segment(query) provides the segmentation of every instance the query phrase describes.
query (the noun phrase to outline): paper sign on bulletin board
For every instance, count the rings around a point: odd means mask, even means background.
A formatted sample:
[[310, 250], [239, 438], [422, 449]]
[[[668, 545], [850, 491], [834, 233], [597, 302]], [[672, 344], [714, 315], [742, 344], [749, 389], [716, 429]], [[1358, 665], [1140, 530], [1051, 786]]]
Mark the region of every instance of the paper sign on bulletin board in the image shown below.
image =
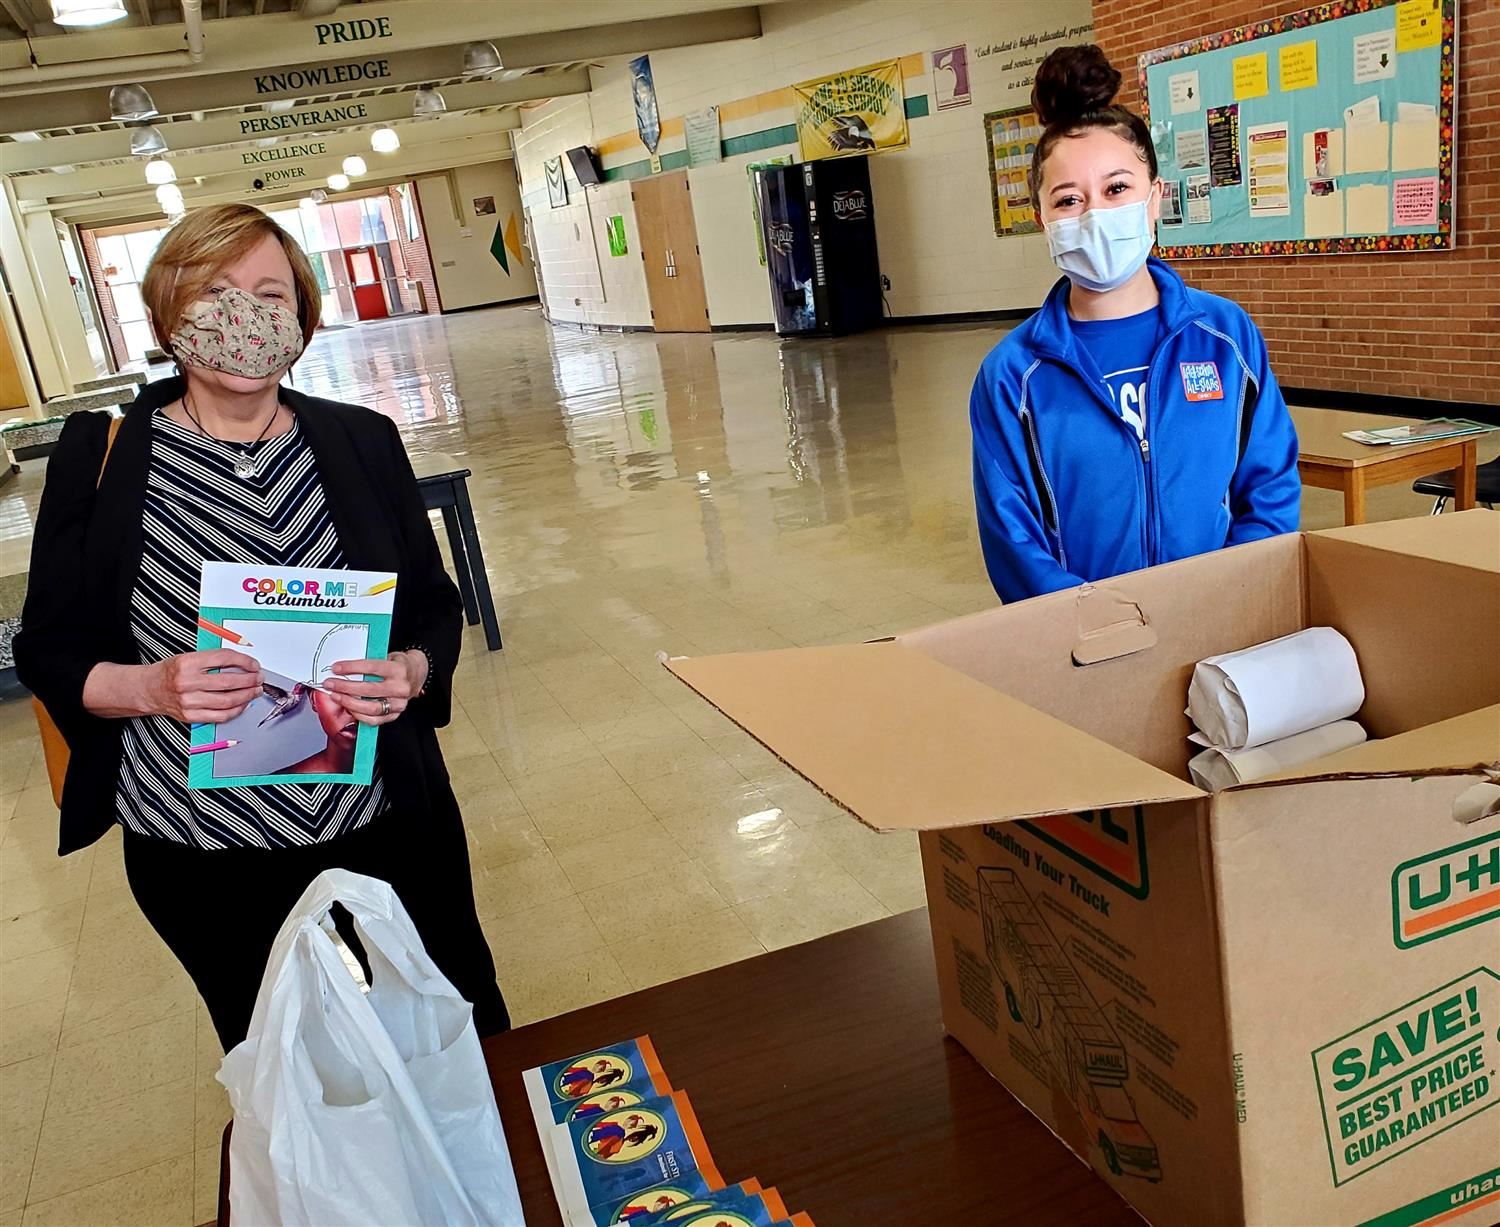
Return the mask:
[[1144, 53], [1138, 60], [1140, 88], [1164, 180], [1183, 205], [1165, 214], [1158, 235], [1160, 255], [1169, 258], [1424, 251], [1454, 246], [1458, 0], [1344, 0]]

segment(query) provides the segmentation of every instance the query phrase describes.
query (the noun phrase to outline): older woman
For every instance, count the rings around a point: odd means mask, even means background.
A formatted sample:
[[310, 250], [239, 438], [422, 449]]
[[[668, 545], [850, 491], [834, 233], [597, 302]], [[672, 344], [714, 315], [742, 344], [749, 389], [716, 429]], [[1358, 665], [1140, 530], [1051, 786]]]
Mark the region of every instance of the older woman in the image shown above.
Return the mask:
[[[435, 733], [451, 715], [450, 683], [460, 647], [461, 603], [444, 567], [395, 424], [370, 410], [304, 396], [278, 383], [318, 327], [320, 292], [305, 256], [287, 234], [256, 208], [227, 204], [194, 212], [167, 233], [141, 287], [156, 334], [183, 374], [146, 386], [111, 438], [107, 418], [85, 413], [70, 417], [52, 458], [35, 530], [28, 596], [15, 646], [18, 674], [56, 721], [72, 751], [61, 804], [61, 855], [86, 847], [120, 823], [128, 882], [146, 917], [195, 980], [226, 1050], [244, 1037], [274, 935], [301, 891], [324, 868], [341, 866], [393, 884], [436, 962], [473, 1006], [480, 1035], [505, 1030], [509, 1020], [475, 908], [464, 828]], [[322, 696], [360, 724], [382, 726], [372, 784], [295, 783], [190, 791], [187, 754], [191, 724], [231, 721], [263, 692], [257, 660], [234, 650], [195, 651], [199, 567], [211, 560], [279, 566], [390, 571], [399, 575], [388, 658], [338, 662]]]

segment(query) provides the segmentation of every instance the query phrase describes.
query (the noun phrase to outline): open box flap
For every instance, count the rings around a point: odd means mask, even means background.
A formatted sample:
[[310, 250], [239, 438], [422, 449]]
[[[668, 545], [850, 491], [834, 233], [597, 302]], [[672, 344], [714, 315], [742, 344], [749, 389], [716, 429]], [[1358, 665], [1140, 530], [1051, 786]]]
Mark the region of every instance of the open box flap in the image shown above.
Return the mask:
[[669, 660], [666, 665], [683, 681], [855, 815], [877, 830], [941, 829], [1060, 813], [1203, 797], [1192, 785], [908, 648], [889, 642]]
[[1344, 541], [1374, 549], [1463, 566], [1486, 572], [1500, 572], [1500, 515], [1485, 509], [1438, 516], [1425, 516], [1336, 528], [1306, 534], [1310, 539], [1310, 548], [1316, 550], [1320, 539]]
[[1317, 779], [1423, 775], [1477, 772], [1500, 768], [1500, 705], [1494, 705], [1384, 739], [1370, 741], [1244, 787], [1255, 787]]

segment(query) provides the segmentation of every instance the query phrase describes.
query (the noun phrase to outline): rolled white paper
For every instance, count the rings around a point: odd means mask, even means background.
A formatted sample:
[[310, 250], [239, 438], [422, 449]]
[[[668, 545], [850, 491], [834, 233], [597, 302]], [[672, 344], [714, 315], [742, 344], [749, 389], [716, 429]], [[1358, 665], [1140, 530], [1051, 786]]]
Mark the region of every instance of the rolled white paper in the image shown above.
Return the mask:
[[1354, 648], [1344, 636], [1330, 627], [1317, 627], [1233, 653], [1204, 659], [1195, 668], [1188, 695], [1188, 714], [1214, 748], [1233, 750], [1255, 747], [1342, 720], [1358, 712], [1366, 694]]
[[1194, 783], [1206, 791], [1215, 791], [1260, 780], [1362, 743], [1368, 738], [1365, 730], [1354, 720], [1342, 720], [1250, 749], [1234, 750], [1206, 749], [1189, 761], [1189, 771]]

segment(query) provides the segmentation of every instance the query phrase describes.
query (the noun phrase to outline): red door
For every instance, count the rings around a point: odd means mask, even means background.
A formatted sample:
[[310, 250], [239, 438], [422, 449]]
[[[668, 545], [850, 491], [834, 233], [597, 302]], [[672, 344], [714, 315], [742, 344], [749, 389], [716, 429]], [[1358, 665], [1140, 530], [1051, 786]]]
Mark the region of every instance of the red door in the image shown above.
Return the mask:
[[384, 291], [379, 273], [379, 265], [374, 249], [369, 246], [344, 250], [344, 254], [353, 293], [357, 317], [362, 321], [387, 317], [389, 313]]

